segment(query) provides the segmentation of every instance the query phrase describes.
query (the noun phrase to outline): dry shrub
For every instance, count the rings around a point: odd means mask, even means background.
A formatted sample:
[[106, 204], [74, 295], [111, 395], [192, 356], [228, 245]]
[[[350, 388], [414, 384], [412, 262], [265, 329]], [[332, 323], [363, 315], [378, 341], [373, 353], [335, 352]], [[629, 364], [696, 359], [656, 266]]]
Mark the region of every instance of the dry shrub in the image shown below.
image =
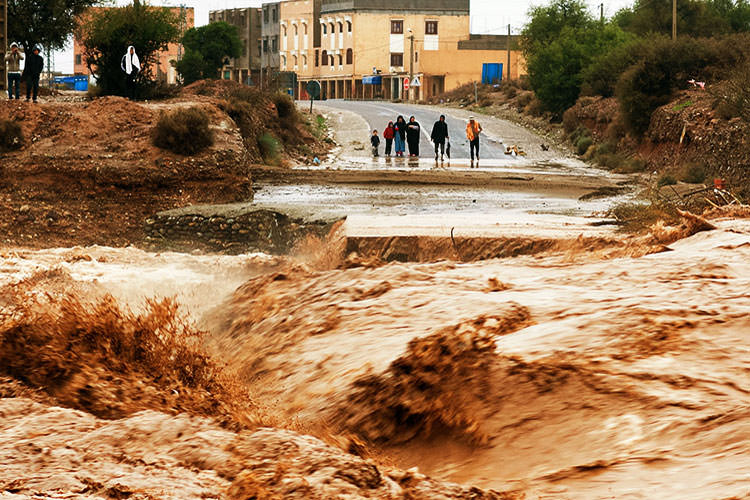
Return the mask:
[[429, 336], [415, 339], [409, 343], [405, 354], [393, 361], [387, 371], [380, 375], [366, 375], [353, 383], [354, 390], [341, 412], [342, 425], [372, 442], [402, 443], [419, 435], [429, 436], [436, 430], [450, 429], [478, 444], [486, 443], [487, 437], [481, 428], [482, 416], [486, 410], [485, 398], [490, 390], [492, 366], [497, 358], [494, 336], [510, 333], [530, 324], [530, 312], [525, 308], [513, 303], [505, 315], [490, 317], [482, 316], [472, 321], [456, 325]]
[[162, 114], [154, 130], [153, 142], [155, 146], [183, 155], [194, 155], [213, 145], [214, 141], [213, 132], [210, 128], [210, 119], [206, 112], [196, 106], [188, 108], [182, 108]]
[[47, 394], [58, 404], [86, 411], [103, 418], [119, 418], [146, 409], [165, 411], [183, 411], [216, 418], [223, 423], [237, 428], [254, 426], [258, 421], [257, 409], [253, 406], [241, 384], [203, 351], [199, 345], [204, 333], [194, 329], [177, 314], [178, 305], [170, 300], [147, 302], [144, 314], [137, 314], [119, 306], [113, 297], [107, 296], [94, 303], [87, 303], [73, 296], [58, 299], [53, 297], [31, 298], [31, 294], [21, 293], [10, 307], [0, 317], [0, 374]]
[[562, 121], [564, 129], [567, 135], [572, 133], [582, 125], [578, 117], [575, 107], [566, 110], [563, 114]]
[[713, 230], [717, 228], [705, 219], [697, 215], [684, 211], [678, 209], [678, 214], [682, 219], [680, 224], [675, 226], [669, 226], [663, 221], [657, 221], [650, 229], [651, 234], [657, 242], [666, 245], [691, 236], [699, 232]]
[[20, 124], [13, 120], [0, 120], [0, 152], [5, 152], [20, 149], [23, 145], [24, 140], [22, 130]]

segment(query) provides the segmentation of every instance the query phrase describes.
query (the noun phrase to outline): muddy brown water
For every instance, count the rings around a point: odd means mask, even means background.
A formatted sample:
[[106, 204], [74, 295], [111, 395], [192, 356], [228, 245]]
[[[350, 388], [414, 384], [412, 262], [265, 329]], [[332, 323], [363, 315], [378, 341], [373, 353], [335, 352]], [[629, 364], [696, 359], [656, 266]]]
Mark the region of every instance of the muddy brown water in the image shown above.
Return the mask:
[[[468, 263], [393, 263], [382, 267], [320, 270], [303, 262], [292, 265], [263, 256], [218, 257], [100, 248], [47, 251], [3, 250], [1, 263], [4, 281], [37, 275], [40, 290], [65, 293], [68, 281], [38, 274], [46, 269], [62, 269], [74, 280], [133, 304], [149, 296], [176, 296], [212, 334], [211, 349], [241, 373], [260, 401], [303, 426], [325, 426], [344, 433], [391, 428], [371, 449], [380, 459], [446, 480], [500, 490], [521, 489], [530, 498], [604, 499], [678, 498], [683, 499], [745, 498], [750, 492], [749, 466], [750, 408], [750, 222], [726, 219], [713, 231], [702, 232], [670, 245], [670, 250], [637, 258], [600, 259], [542, 255]], [[477, 359], [454, 352], [438, 356], [433, 369], [395, 376], [415, 353], [408, 344], [447, 331], [454, 332], [470, 352], [473, 339], [491, 338], [495, 347]], [[399, 393], [441, 403], [457, 398], [470, 410], [474, 426], [431, 403], [416, 412], [413, 401], [399, 398]], [[391, 395], [383, 401], [387, 412], [356, 399], [359, 391], [374, 384]], [[521, 310], [525, 311], [525, 321], [508, 321]], [[460, 382], [450, 384], [446, 372]], [[360, 422], [360, 430], [347, 422]]]

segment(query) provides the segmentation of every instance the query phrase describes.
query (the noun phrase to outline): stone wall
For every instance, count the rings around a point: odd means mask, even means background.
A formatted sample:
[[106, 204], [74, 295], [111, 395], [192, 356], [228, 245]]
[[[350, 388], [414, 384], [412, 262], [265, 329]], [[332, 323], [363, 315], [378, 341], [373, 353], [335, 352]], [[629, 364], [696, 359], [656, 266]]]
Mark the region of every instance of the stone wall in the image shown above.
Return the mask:
[[159, 213], [146, 219], [144, 226], [147, 240], [155, 246], [183, 248], [188, 247], [205, 247], [212, 250], [236, 253], [259, 251], [274, 254], [283, 254], [292, 249], [299, 240], [311, 235], [323, 238], [327, 235], [333, 225], [338, 219], [310, 220], [294, 217], [269, 209], [248, 207], [238, 209], [230, 205], [224, 206], [191, 207]]

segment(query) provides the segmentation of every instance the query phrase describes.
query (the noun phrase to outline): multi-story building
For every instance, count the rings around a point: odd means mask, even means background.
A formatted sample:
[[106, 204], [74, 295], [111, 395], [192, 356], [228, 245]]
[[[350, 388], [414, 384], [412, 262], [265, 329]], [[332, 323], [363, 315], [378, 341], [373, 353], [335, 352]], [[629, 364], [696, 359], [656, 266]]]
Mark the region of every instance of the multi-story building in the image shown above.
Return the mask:
[[8, 46], [7, 33], [7, 0], [0, 0], [0, 90], [5, 91], [7, 90], [7, 75], [4, 57]]
[[[422, 100], [472, 81], [480, 81], [483, 63], [502, 63], [507, 66], [507, 37], [470, 37], [470, 0], [322, 0], [320, 15], [317, 19], [320, 29], [320, 44], [316, 44], [312, 56], [308, 55], [308, 68], [298, 56], [296, 63], [284, 46], [285, 37], [288, 48], [291, 39], [285, 35], [282, 15], [282, 68], [298, 72], [299, 81], [298, 95], [305, 98], [304, 88], [307, 81], [313, 79], [320, 80], [323, 94], [330, 98], [374, 98]], [[511, 51], [511, 63], [516, 65], [515, 74], [522, 63], [518, 51]], [[404, 82], [409, 79], [410, 91], [404, 92]], [[282, 2], [282, 12], [288, 2]], [[286, 66], [283, 56], [287, 52]]]
[[[175, 64], [181, 57], [184, 51], [180, 43], [171, 43], [166, 50], [159, 53], [159, 57], [155, 68], [153, 68], [154, 76], [161, 81], [173, 84], [178, 83], [178, 77]], [[74, 75], [90, 75], [91, 73], [84, 55], [84, 49], [81, 43], [78, 39], [74, 38]], [[172, 12], [179, 16], [181, 30], [183, 33], [194, 26], [194, 9], [191, 7], [168, 7]], [[93, 7], [83, 14], [82, 19], [84, 20], [94, 12], [108, 7]], [[125, 53], [126, 47], [123, 47], [123, 54]]]
[[261, 86], [270, 80], [269, 76], [279, 71], [280, 65], [280, 56], [279, 52], [280, 42], [280, 16], [281, 2], [273, 2], [262, 4], [262, 30], [261, 34], [262, 38], [261, 75]]
[[225, 10], [209, 11], [209, 23], [222, 21], [237, 27], [242, 49], [242, 55], [238, 58], [229, 60], [229, 64], [225, 65], [222, 71], [222, 78], [248, 84], [259, 81], [262, 55], [262, 12], [260, 8], [239, 8]]
[[321, 0], [287, 0], [280, 3], [280, 36], [279, 63], [280, 71], [288, 71], [296, 73], [298, 78], [307, 81], [316, 76], [316, 65], [314, 60], [316, 49], [321, 43], [321, 27], [318, 21], [320, 16]]

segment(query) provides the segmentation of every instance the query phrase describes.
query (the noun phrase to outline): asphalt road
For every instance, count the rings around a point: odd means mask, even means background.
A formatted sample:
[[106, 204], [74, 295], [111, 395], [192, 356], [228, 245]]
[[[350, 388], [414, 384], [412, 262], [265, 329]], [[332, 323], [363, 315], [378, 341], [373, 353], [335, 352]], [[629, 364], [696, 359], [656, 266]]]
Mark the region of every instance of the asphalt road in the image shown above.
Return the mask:
[[[381, 156], [384, 151], [384, 141], [382, 141], [382, 132], [386, 127], [389, 121], [396, 121], [397, 116], [402, 115], [408, 121], [410, 116], [415, 116], [416, 120], [422, 127], [422, 138], [420, 144], [420, 157], [425, 158], [432, 158], [434, 154], [434, 146], [430, 139], [433, 124], [439, 119], [440, 113], [422, 107], [386, 102], [328, 100], [321, 103], [329, 107], [336, 108], [356, 113], [361, 116], [369, 125], [370, 130], [378, 130], [382, 142], [380, 148]], [[451, 155], [453, 159], [470, 159], [469, 143], [465, 134], [466, 121], [451, 116], [446, 109], [446, 119], [451, 145]], [[483, 160], [500, 159], [507, 159], [502, 139], [483, 132], [480, 136], [480, 156]], [[482, 117], [477, 117], [480, 124]], [[368, 139], [362, 138], [363, 143]]]

